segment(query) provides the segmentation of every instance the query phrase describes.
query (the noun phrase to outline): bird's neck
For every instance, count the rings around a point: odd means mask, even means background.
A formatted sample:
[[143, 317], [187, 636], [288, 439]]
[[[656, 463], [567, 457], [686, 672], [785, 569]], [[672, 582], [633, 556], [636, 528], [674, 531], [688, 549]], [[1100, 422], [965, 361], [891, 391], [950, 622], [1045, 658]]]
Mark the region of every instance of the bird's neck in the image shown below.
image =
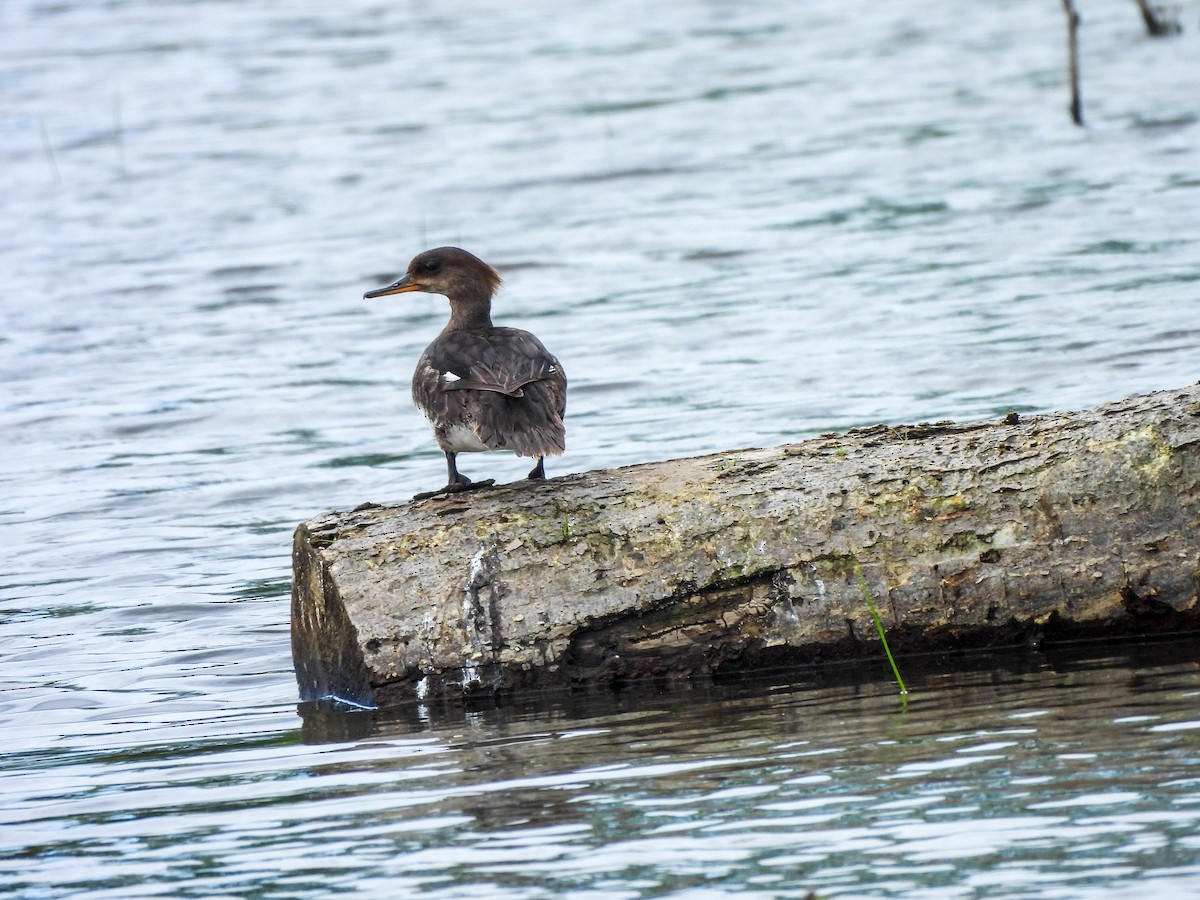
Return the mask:
[[490, 296], [485, 294], [458, 296], [450, 298], [451, 312], [451, 319], [443, 331], [473, 331], [488, 330], [493, 327], [490, 315]]

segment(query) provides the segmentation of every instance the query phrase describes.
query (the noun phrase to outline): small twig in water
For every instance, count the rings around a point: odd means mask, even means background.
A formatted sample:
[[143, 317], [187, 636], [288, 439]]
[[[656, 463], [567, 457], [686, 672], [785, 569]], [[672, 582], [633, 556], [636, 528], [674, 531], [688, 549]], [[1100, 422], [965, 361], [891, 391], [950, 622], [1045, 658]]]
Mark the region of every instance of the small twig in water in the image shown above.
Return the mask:
[[61, 179], [55, 156], [44, 121], [41, 117], [38, 117], [38, 125], [44, 152], [53, 175], [55, 184], [61, 185]]
[[123, 177], [127, 176], [123, 130], [123, 125], [121, 113], [121, 102], [119, 93], [114, 95], [114, 140], [117, 150], [119, 174]]
[[1068, 56], [1069, 74], [1071, 86], [1071, 102], [1070, 109], [1073, 122], [1079, 126], [1083, 125], [1078, 56], [1078, 43], [1077, 36], [1081, 20], [1074, 4], [1074, 0], [1063, 0], [1063, 4], [1068, 20]]
[[908, 692], [899, 671], [888, 644], [882, 623], [872, 599], [864, 574], [860, 565], [856, 564], [855, 569], [858, 576], [863, 593], [871, 613], [886, 654], [902, 697], [906, 697]]
[[1149, 36], [1156, 37], [1175, 35], [1181, 33], [1182, 27], [1177, 17], [1160, 7], [1153, 7], [1148, 0], [1135, 0], [1140, 10]]

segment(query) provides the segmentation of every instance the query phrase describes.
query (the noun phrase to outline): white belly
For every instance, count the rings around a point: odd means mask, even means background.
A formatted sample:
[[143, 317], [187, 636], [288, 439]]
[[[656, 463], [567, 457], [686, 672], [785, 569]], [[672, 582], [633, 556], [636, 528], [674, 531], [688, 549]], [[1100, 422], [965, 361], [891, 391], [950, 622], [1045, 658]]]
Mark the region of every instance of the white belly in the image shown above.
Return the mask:
[[479, 452], [488, 451], [490, 448], [480, 440], [473, 429], [469, 425], [461, 424], [451, 428], [445, 438], [446, 443], [451, 451], [456, 453], [467, 452]]

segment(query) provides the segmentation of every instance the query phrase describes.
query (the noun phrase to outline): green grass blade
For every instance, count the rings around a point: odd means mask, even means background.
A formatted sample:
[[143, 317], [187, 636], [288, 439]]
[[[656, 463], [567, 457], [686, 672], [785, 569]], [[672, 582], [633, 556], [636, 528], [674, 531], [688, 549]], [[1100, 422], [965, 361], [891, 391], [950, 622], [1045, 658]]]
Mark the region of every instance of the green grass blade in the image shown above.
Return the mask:
[[882, 623], [872, 599], [864, 574], [860, 565], [856, 564], [855, 569], [858, 576], [863, 593], [873, 618], [886, 654], [902, 696], [907, 696], [907, 690], [887, 641]]

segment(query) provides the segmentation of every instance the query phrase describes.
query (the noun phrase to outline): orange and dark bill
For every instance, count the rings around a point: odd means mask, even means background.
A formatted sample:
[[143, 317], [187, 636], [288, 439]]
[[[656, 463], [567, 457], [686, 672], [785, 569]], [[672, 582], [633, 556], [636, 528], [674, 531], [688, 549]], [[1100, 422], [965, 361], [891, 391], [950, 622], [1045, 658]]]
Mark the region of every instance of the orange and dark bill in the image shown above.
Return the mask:
[[404, 277], [392, 284], [382, 288], [369, 291], [364, 294], [364, 299], [371, 299], [389, 295], [407, 292], [420, 291], [424, 289], [421, 285], [411, 280], [409, 276], [405, 275]]

